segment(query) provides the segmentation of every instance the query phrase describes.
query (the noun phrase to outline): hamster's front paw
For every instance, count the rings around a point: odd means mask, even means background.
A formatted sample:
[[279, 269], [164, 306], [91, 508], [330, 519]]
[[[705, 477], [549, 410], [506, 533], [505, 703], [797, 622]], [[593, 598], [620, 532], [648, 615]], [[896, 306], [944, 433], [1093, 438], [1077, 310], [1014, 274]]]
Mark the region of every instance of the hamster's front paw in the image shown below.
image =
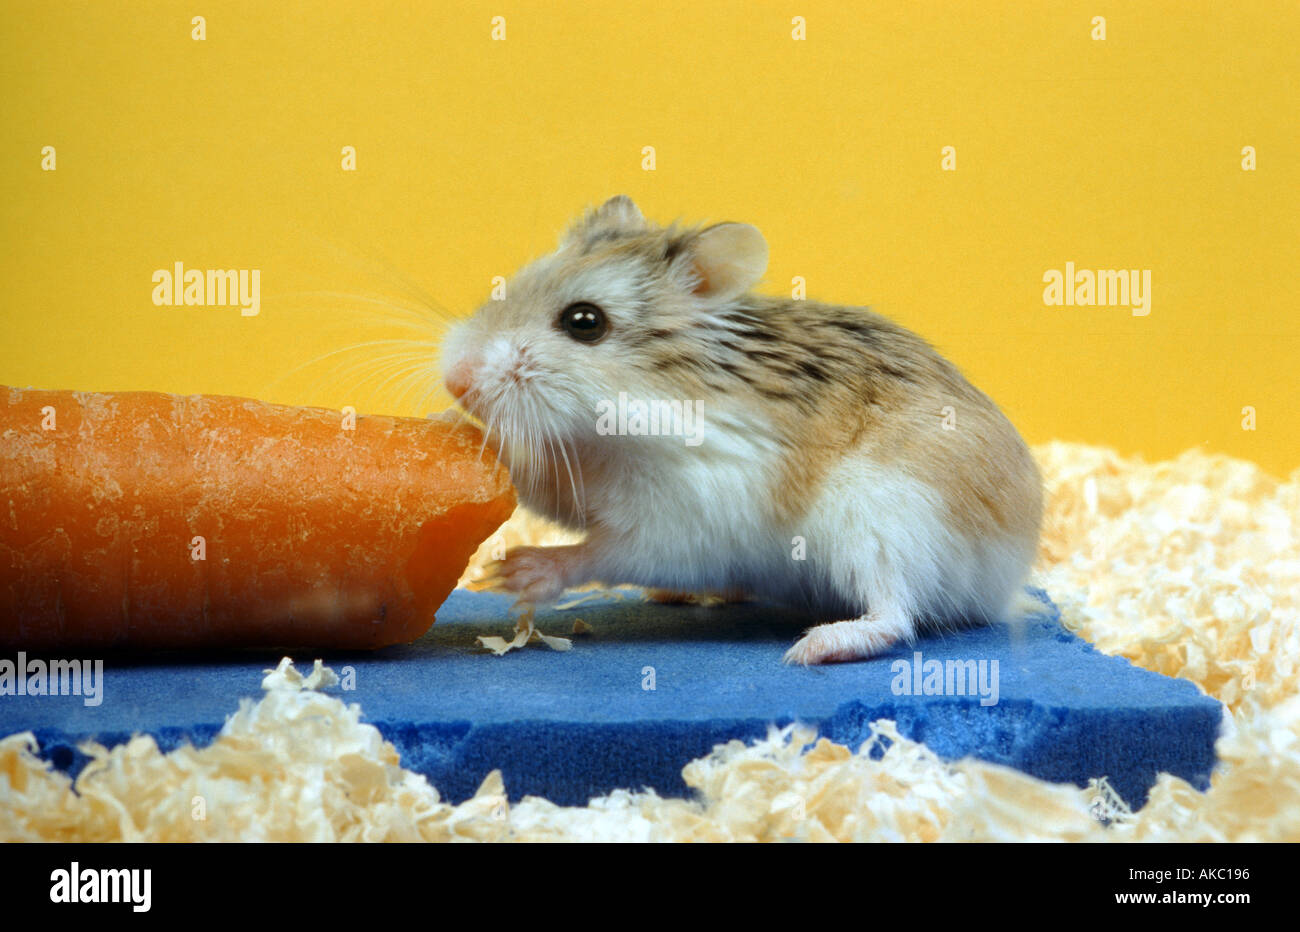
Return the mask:
[[576, 574], [580, 557], [580, 546], [539, 547], [521, 546], [509, 550], [503, 559], [491, 565], [489, 569], [489, 582], [492, 588], [516, 595], [519, 604], [536, 604], [554, 601], [570, 583]]
[[896, 616], [873, 612], [856, 619], [822, 624], [808, 630], [784, 655], [783, 661], [788, 664], [810, 665], [868, 659], [911, 637], [914, 628], [910, 622]]

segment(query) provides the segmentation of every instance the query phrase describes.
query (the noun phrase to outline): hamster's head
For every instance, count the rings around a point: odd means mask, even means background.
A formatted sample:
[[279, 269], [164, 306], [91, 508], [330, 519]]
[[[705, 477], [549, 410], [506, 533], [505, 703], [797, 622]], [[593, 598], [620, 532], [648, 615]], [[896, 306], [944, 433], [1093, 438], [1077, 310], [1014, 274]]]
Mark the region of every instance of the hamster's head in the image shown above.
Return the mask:
[[558, 460], [560, 450], [572, 451], [596, 437], [597, 405], [626, 391], [632, 397], [683, 398], [671, 380], [673, 367], [662, 362], [691, 356], [702, 324], [757, 283], [767, 267], [767, 246], [757, 228], [729, 222], [704, 228], [662, 227], [647, 221], [631, 199], [619, 195], [581, 216], [566, 233], [555, 251], [525, 266], [470, 318], [454, 326], [443, 343], [442, 364], [446, 387], [465, 409], [484, 423], [490, 440], [525, 493], [519, 472], [526, 462]]

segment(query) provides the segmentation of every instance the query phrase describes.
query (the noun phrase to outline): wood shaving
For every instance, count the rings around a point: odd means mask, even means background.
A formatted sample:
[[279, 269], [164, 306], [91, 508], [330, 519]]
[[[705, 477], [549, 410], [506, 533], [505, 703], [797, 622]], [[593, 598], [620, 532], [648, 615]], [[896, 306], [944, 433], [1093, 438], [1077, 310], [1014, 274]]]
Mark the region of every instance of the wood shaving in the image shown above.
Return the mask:
[[503, 638], [496, 636], [480, 636], [475, 639], [479, 644], [496, 655], [501, 656], [513, 650], [521, 648], [531, 642], [539, 642], [557, 651], [566, 651], [572, 649], [572, 641], [565, 638], [545, 635], [534, 627], [535, 611], [529, 608], [520, 618], [516, 625], [516, 632], [514, 638], [508, 642]]
[[[875, 723], [871, 740], [855, 752], [793, 725], [749, 745], [733, 740], [682, 771], [694, 799], [664, 799], [651, 792], [616, 791], [580, 807], [561, 807], [532, 796], [510, 805], [500, 773], [490, 774], [472, 800], [449, 806], [423, 777], [401, 767], [396, 752], [353, 706], [325, 693], [331, 674], [318, 663], [309, 676], [298, 675], [287, 659], [267, 675], [261, 701], [243, 700], [210, 747], [161, 753], [148, 735], [111, 749], [86, 744], [92, 760], [74, 783], [39, 758], [30, 732], [0, 738], [0, 840], [100, 841], [299, 840], [876, 841], [893, 840], [1300, 841], [1300, 469], [1283, 482], [1242, 461], [1195, 452], [1152, 465], [1101, 448], [1055, 443], [1036, 448], [1050, 500], [1035, 582], [1061, 604], [1064, 623], [1102, 649], [1150, 669], [1190, 680], [1225, 704], [1227, 718], [1211, 789], [1204, 794], [1169, 774], [1160, 776], [1145, 807], [1130, 813], [1103, 779], [1083, 788], [1049, 783], [982, 761], [945, 762], [885, 721]], [[496, 546], [571, 542], [573, 537], [520, 512], [503, 528]], [[491, 538], [465, 574], [470, 585], [493, 554]]]

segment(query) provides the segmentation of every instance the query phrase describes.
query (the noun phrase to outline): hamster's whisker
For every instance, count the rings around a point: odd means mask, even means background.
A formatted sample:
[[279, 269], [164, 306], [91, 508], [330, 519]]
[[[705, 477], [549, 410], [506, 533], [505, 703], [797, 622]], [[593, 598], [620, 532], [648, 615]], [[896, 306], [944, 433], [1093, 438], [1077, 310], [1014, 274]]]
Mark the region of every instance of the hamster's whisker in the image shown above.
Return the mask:
[[[540, 430], [544, 443], [548, 461], [548, 470], [547, 479], [551, 479], [550, 473], [554, 472], [553, 482], [557, 487], [560, 478], [558, 468], [558, 460], [556, 453], [554, 440], [546, 430]], [[559, 498], [557, 489], [557, 499]]]
[[376, 295], [321, 290], [283, 293], [271, 296], [278, 300], [287, 299], [296, 303], [301, 298], [304, 304], [309, 299], [313, 302], [312, 309], [319, 310], [320, 299], [339, 302], [344, 305], [340, 310], [354, 315], [357, 311], [356, 304], [362, 304], [394, 312], [399, 316], [377, 318], [383, 322], [394, 326], [411, 327], [426, 332], [440, 332], [446, 329], [448, 321], [429, 315], [426, 308], [413, 302], [409, 305], [396, 303], [392, 298]]
[[493, 436], [494, 426], [493, 418], [489, 412], [489, 416], [484, 419], [484, 429], [480, 448], [479, 459], [481, 463], [485, 455], [489, 438]]
[[402, 351], [350, 364], [339, 372], [339, 376], [363, 375], [363, 377], [375, 377], [395, 368], [400, 368], [405, 371], [404, 367], [421, 364], [427, 360], [427, 353], [423, 351]]
[[287, 379], [312, 366], [341, 354], [381, 346], [425, 347], [430, 352], [436, 354], [437, 350], [437, 344], [431, 341], [420, 341], [408, 339], [383, 339], [360, 342], [352, 344], [329, 351], [306, 361], [290, 369], [267, 385], [268, 389], [272, 389]]
[[540, 419], [530, 410], [530, 429], [533, 439], [535, 468], [533, 478], [533, 484], [535, 493], [546, 488], [547, 468], [548, 464], [547, 457], [548, 450], [545, 441], [545, 436]]
[[314, 403], [337, 407], [352, 403], [368, 376], [353, 374], [353, 370], [349, 369], [341, 373], [328, 373], [320, 376], [304, 386], [304, 392]]
[[525, 421], [527, 429], [527, 436], [529, 471], [529, 477], [530, 497], [536, 497], [539, 466], [539, 460], [536, 436], [536, 427], [533, 419], [525, 417]]
[[433, 397], [443, 390], [443, 384], [435, 366], [430, 365], [421, 371], [425, 377], [426, 390], [415, 399], [414, 411], [418, 415], [422, 412], [428, 414], [427, 409]]
[[[413, 407], [407, 405], [407, 399], [423, 385], [427, 385], [434, 378], [426, 360], [419, 360], [412, 363], [404, 373], [399, 372], [389, 378], [397, 380], [394, 389], [397, 393], [395, 397], [395, 404], [399, 410], [408, 411], [415, 416], [421, 416], [422, 405], [418, 404]], [[418, 394], [414, 399], [417, 403], [430, 394], [427, 390]]]
[[405, 404], [406, 399], [410, 392], [410, 383], [426, 376], [422, 360], [416, 360], [396, 369], [372, 387], [371, 391], [377, 394], [382, 393], [391, 383], [398, 382], [395, 388], [396, 394], [392, 397], [393, 409], [398, 413], [407, 415], [411, 411]]
[[[398, 379], [402, 380], [398, 387], [409, 385], [413, 379], [417, 379], [423, 376], [427, 378], [429, 371], [427, 357], [422, 354], [418, 354], [413, 358], [408, 359], [404, 362], [395, 363], [396, 370], [375, 386], [374, 391], [380, 392], [391, 382]], [[411, 389], [405, 388], [396, 400], [400, 402]]]
[[569, 478], [572, 496], [571, 503], [571, 517], [580, 526], [585, 526], [585, 486], [580, 493], [579, 489], [582, 485], [580, 463], [576, 480], [571, 460], [568, 455], [566, 437], [557, 437], [557, 443], [560, 454], [563, 459]]
[[[572, 451], [573, 455], [570, 469], [576, 473], [576, 480], [578, 488], [579, 512], [575, 517], [577, 524], [585, 529], [587, 508], [586, 503], [585, 481], [582, 471], [580, 458], [575, 444]], [[566, 457], [566, 463], [569, 462]]]
[[[489, 435], [494, 437], [501, 456], [508, 461], [512, 477], [518, 486], [520, 473], [529, 474], [529, 445], [525, 425], [519, 425], [514, 406], [514, 399], [498, 388], [489, 395], [484, 394], [480, 405], [491, 415], [488, 424], [491, 434], [485, 434], [485, 445]], [[530, 496], [532, 488], [521, 488], [520, 492]]]
[[371, 275], [377, 274], [391, 286], [405, 293], [411, 301], [441, 320], [449, 322], [457, 319], [450, 312], [421, 287], [397, 271], [391, 263], [368, 257], [362, 257], [313, 231], [306, 231], [306, 235], [316, 240], [320, 245], [334, 253], [336, 257], [346, 260], [356, 268]]
[[499, 403], [499, 397], [488, 397], [478, 386], [470, 388], [460, 400], [462, 409], [478, 417], [483, 425], [482, 437], [479, 454], [479, 461], [483, 463], [489, 442], [498, 437], [497, 448], [502, 446], [499, 438], [504, 436], [500, 423], [502, 419]]
[[389, 382], [402, 377], [410, 378], [412, 373], [421, 374], [429, 355], [421, 350], [398, 353], [393, 353], [374, 359], [366, 360], [350, 365], [337, 374], [329, 377], [334, 388], [341, 388], [345, 395], [354, 394], [369, 381], [383, 377], [371, 390], [376, 393], [382, 392]]

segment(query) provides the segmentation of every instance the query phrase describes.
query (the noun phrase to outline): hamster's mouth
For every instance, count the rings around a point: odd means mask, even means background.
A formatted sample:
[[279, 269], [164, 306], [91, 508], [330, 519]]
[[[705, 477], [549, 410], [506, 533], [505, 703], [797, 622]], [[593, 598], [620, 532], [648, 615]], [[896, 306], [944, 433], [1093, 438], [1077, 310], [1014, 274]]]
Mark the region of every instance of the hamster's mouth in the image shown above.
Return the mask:
[[494, 412], [486, 403], [481, 390], [468, 384], [456, 383], [449, 377], [445, 383], [447, 389], [452, 395], [456, 405], [464, 412], [476, 418], [485, 424], [489, 423]]
[[456, 406], [463, 412], [480, 420], [484, 420], [473, 404], [469, 403], [464, 397], [456, 397], [455, 402]]

